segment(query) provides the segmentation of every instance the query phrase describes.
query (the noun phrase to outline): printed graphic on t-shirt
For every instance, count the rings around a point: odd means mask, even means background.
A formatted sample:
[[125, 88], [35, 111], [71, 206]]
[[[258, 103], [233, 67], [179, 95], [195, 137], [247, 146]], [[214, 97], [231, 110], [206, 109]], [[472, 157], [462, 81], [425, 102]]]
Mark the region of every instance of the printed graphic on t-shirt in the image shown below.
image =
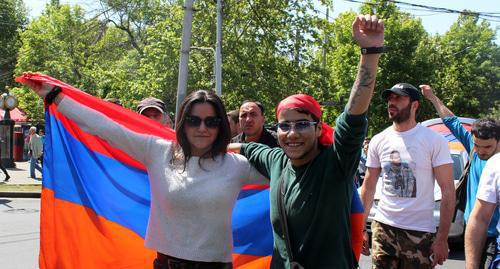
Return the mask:
[[417, 187], [416, 183], [416, 179], [411, 168], [409, 164], [401, 159], [398, 151], [392, 151], [391, 154], [391, 162], [383, 162], [383, 168], [384, 172], [383, 181], [384, 191], [385, 195], [400, 197], [405, 197], [412, 198], [416, 197]]

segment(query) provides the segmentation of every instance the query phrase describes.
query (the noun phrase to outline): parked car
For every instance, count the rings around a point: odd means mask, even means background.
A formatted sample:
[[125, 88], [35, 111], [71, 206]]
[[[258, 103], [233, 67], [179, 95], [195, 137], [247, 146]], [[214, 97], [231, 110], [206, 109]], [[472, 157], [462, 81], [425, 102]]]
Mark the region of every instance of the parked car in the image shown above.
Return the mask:
[[[453, 162], [453, 174], [455, 186], [457, 186], [463, 169], [467, 162], [468, 156], [467, 152], [461, 143], [452, 135], [448, 129], [442, 122], [443, 121], [439, 118], [423, 121], [421, 124], [443, 135], [447, 140]], [[458, 241], [463, 240], [464, 230], [465, 232], [464, 213], [458, 209], [456, 215], [450, 227], [448, 237], [450, 241]], [[380, 176], [376, 186], [374, 201], [368, 217], [366, 225], [367, 230], [371, 235], [371, 222], [377, 211], [378, 203], [382, 194], [382, 188], [383, 180]], [[434, 221], [437, 228], [439, 227], [441, 196], [441, 192], [438, 184], [436, 183], [434, 187], [434, 198], [435, 202], [434, 211]], [[465, 118], [459, 118], [463, 126], [469, 131], [475, 119]], [[361, 190], [358, 187], [358, 192]]]

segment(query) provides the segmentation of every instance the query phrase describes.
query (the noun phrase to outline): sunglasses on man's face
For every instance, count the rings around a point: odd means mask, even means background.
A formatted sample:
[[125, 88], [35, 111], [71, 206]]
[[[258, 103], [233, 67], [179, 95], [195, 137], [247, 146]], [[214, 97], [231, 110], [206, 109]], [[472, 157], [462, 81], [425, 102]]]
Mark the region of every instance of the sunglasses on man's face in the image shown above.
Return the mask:
[[185, 120], [187, 126], [192, 127], [200, 127], [203, 120], [205, 126], [208, 128], [217, 128], [220, 126], [221, 120], [219, 117], [211, 116], [203, 119], [197, 116], [187, 116]]
[[277, 127], [280, 131], [285, 132], [289, 132], [293, 127], [295, 130], [295, 131], [299, 132], [307, 130], [310, 126], [313, 126], [317, 124], [319, 122], [309, 121], [297, 121], [295, 122], [279, 122], [277, 125]]

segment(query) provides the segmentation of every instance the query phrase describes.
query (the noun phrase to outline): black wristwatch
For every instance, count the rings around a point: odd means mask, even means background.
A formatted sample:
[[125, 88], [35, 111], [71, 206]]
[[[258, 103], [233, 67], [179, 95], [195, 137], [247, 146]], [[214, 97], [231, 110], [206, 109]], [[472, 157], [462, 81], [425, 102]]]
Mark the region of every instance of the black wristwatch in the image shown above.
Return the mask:
[[45, 96], [45, 99], [44, 99], [47, 106], [53, 103], [55, 99], [62, 90], [60, 87], [56, 86], [54, 87], [53, 87], [51, 91]]
[[384, 53], [385, 51], [385, 47], [381, 46], [383, 47], [373, 47], [361, 48], [361, 53], [362, 55], [371, 54], [377, 54]]

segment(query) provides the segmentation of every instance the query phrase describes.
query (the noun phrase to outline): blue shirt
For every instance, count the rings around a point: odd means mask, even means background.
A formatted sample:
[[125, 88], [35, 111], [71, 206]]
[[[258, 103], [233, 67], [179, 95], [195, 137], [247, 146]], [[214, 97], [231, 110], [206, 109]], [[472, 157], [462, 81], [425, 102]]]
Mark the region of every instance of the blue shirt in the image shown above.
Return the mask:
[[[486, 160], [481, 160], [475, 152], [474, 152], [468, 177], [466, 197], [467, 197], [464, 215], [465, 222], [467, 223], [475, 202], [480, 178], [484, 167], [486, 163]], [[473, 147], [473, 141], [472, 134], [464, 128], [457, 116], [448, 116], [443, 119], [444, 123], [451, 132], [465, 148], [469, 154]], [[496, 237], [498, 234], [496, 227], [499, 218], [499, 214], [496, 209], [488, 228], [488, 237]]]

